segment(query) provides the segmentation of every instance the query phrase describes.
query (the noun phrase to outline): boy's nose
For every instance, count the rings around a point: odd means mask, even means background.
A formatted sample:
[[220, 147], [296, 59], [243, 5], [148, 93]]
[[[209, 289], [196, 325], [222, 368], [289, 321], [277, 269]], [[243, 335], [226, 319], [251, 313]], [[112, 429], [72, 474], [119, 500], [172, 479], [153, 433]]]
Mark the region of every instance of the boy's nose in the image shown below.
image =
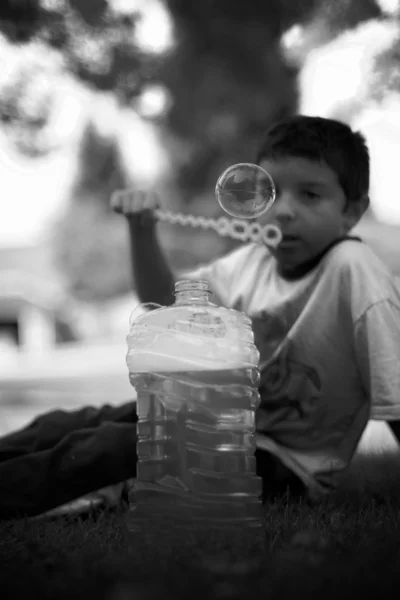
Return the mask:
[[275, 217], [277, 221], [291, 220], [295, 218], [295, 211], [294, 200], [291, 193], [286, 192], [282, 192], [277, 194], [275, 202], [272, 208]]

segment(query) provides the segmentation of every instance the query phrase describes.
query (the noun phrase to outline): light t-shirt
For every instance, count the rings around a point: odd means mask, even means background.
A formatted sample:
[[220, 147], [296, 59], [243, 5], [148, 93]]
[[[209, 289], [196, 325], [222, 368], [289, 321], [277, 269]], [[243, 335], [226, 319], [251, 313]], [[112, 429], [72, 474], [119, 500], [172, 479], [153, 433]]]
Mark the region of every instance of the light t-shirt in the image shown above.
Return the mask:
[[260, 352], [260, 387], [261, 403], [256, 415], [257, 446], [274, 454], [304, 481], [314, 497], [329, 491], [336, 485], [339, 473], [349, 464], [369, 418], [380, 420], [400, 420], [400, 292], [390, 272], [368, 246], [360, 241], [346, 240], [331, 248], [314, 268], [300, 279], [288, 281], [277, 273], [275, 260], [262, 244], [244, 245], [223, 257], [190, 273], [188, 277], [208, 280], [214, 294], [212, 300], [218, 304], [245, 312], [252, 318], [256, 344]]

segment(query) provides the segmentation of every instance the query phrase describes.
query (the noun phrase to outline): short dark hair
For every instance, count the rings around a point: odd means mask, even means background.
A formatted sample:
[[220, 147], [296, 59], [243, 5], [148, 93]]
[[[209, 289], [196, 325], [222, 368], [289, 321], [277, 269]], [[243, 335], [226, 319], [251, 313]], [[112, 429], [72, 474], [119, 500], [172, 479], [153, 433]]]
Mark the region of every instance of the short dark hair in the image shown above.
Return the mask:
[[257, 163], [269, 158], [274, 159], [286, 157], [299, 157], [323, 162], [335, 172], [348, 202], [356, 201], [369, 193], [370, 167], [370, 157], [365, 137], [359, 132], [354, 132], [348, 125], [335, 120], [319, 117], [300, 115], [296, 115], [284, 119], [272, 125], [265, 134], [257, 155]]

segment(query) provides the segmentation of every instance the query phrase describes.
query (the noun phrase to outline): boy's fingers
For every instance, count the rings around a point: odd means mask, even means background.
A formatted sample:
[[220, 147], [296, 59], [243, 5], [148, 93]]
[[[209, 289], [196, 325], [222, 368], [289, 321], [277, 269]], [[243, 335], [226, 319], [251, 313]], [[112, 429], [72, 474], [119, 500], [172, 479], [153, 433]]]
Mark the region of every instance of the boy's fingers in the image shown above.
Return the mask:
[[134, 207], [138, 200], [134, 200], [137, 195], [137, 191], [131, 190], [118, 190], [112, 194], [110, 200], [110, 206], [115, 212], [124, 214], [129, 213], [134, 211]]
[[124, 214], [126, 215], [138, 213], [156, 208], [158, 205], [158, 197], [156, 193], [149, 193], [139, 189], [131, 190], [119, 190], [113, 193], [110, 200], [111, 207], [115, 212]]

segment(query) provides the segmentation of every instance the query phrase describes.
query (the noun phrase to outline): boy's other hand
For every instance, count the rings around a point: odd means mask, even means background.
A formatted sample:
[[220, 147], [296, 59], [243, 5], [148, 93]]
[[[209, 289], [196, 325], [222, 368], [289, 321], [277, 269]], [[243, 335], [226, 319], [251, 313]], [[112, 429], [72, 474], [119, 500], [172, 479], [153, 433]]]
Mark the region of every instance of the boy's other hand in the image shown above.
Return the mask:
[[130, 221], [137, 221], [143, 224], [156, 221], [155, 220], [153, 211], [159, 206], [159, 200], [157, 192], [150, 192], [137, 189], [127, 189], [125, 190], [118, 190], [112, 194], [110, 201], [110, 205], [113, 211], [117, 213], [122, 214]]

